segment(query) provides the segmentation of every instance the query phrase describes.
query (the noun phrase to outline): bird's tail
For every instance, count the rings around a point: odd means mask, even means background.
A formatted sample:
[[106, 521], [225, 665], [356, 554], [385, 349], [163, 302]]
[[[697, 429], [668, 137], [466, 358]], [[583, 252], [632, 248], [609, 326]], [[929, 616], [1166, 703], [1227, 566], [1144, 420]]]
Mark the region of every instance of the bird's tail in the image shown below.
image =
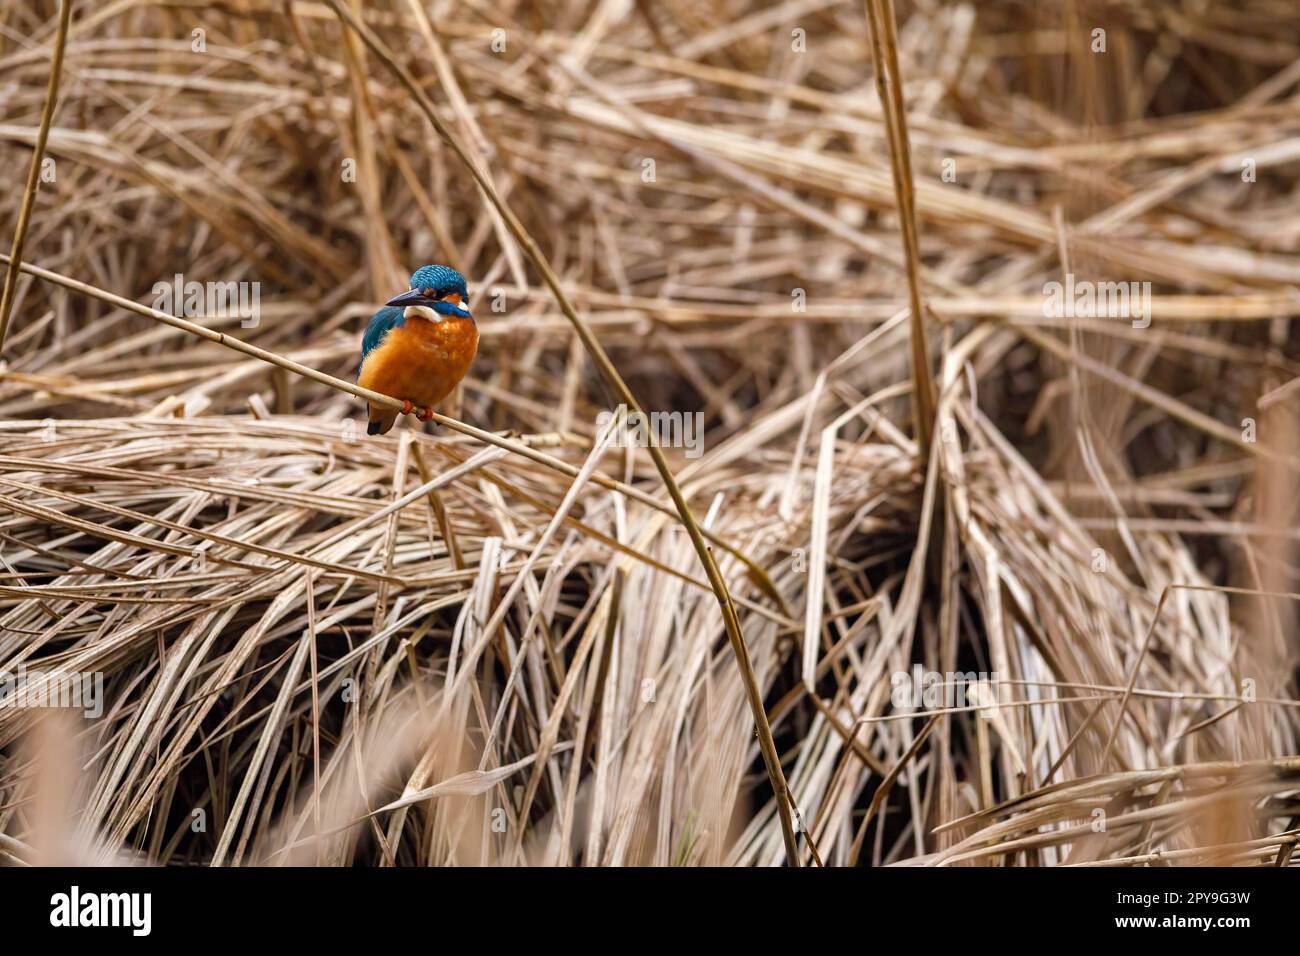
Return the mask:
[[382, 406], [369, 405], [368, 435], [385, 434], [390, 430], [396, 420], [398, 414], [397, 410]]

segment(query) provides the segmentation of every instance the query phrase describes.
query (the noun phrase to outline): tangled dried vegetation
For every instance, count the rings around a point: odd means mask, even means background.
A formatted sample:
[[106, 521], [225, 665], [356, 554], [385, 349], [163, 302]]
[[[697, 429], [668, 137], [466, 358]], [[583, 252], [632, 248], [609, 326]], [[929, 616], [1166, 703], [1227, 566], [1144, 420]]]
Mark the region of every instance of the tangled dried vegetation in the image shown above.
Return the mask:
[[[520, 219], [645, 409], [703, 414], [704, 454], [665, 451], [729, 587], [789, 787], [800, 862], [820, 865], [1289, 864], [1300, 826], [1295, 624], [1300, 302], [1300, 30], [1292, 2], [898, 2], [897, 54], [904, 83], [937, 411], [930, 455], [913, 426], [907, 271], [890, 148], [863, 4], [835, 0], [476, 2], [77, 3], [45, 155], [55, 162], [32, 207], [23, 260], [92, 288], [19, 276], [0, 380], [0, 672], [102, 673], [105, 712], [92, 721], [0, 707], [0, 857], [11, 863], [83, 860], [177, 864], [782, 864], [782, 824], [718, 601], [645, 449], [611, 447], [596, 418], [616, 402], [524, 250], [384, 62], [339, 16], [350, 10], [392, 50]], [[351, 381], [364, 319], [424, 261], [445, 261], [470, 275], [483, 344], [454, 416], [497, 436], [488, 442], [444, 426], [367, 440], [358, 399], [144, 317], [101, 293], [148, 304], [159, 280], [261, 282], [260, 321], [195, 320], [291, 360]], [[0, 3], [0, 158], [20, 184], [38, 140], [58, 17], [55, 0]], [[1043, 316], [1043, 286], [1067, 273], [1083, 280], [1151, 282], [1151, 322]], [[909, 713], [892, 694], [915, 664], [928, 673], [995, 672], [998, 707]], [[0, 194], [6, 249], [25, 194]]]

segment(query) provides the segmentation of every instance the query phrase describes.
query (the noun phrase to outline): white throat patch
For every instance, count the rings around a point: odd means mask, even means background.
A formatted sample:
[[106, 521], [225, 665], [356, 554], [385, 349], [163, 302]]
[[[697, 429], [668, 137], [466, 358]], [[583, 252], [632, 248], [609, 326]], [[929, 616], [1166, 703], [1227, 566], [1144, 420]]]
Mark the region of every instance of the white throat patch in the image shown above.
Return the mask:
[[433, 322], [440, 322], [446, 317], [429, 307], [421, 305], [412, 305], [405, 308], [403, 314], [405, 318], [423, 318]]

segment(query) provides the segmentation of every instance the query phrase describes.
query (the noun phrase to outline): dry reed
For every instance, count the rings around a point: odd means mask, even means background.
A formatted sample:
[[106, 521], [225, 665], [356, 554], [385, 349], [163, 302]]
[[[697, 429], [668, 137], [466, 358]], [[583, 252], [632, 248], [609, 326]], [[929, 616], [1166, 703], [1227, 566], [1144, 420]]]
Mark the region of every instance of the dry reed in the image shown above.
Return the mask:
[[[1283, 0], [1206, 7], [1169, 3], [662, 3], [300, 2], [76, 4], [64, 45], [55, 1], [0, 3], [0, 147], [14, 188], [0, 196], [5, 247], [18, 250], [0, 386], [0, 671], [49, 689], [70, 674], [102, 677], [104, 713], [78, 722], [0, 706], [0, 860], [226, 865], [701, 865], [1289, 865], [1300, 828], [1297, 699], [1298, 232], [1300, 28]], [[483, 344], [462, 396], [430, 426], [367, 439], [354, 374], [363, 323], [413, 265], [447, 261], [468, 274]], [[1151, 282], [1149, 321], [1044, 314], [1045, 287], [1075, 280]], [[171, 316], [153, 300], [177, 272], [189, 280], [259, 283], [259, 315]], [[700, 413], [703, 447], [622, 448], [602, 410]], [[925, 675], [996, 674], [963, 699], [899, 703], [916, 667]]]

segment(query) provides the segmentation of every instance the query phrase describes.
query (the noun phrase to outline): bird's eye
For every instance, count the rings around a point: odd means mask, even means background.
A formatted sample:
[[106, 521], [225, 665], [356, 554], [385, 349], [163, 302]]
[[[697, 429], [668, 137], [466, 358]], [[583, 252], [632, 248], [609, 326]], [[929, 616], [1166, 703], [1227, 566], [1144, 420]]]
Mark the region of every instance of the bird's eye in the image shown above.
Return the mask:
[[426, 297], [432, 297], [434, 293], [434, 289], [427, 287], [422, 289], [421, 290], [421, 294]]

